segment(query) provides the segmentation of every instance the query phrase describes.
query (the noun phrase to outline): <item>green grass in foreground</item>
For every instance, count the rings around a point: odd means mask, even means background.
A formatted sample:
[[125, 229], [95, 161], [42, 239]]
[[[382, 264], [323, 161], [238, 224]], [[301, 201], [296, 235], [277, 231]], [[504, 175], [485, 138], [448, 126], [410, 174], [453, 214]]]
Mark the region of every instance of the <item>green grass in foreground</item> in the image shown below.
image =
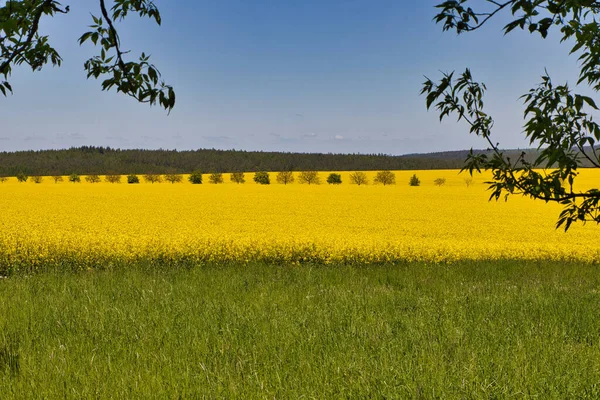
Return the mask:
[[0, 281], [0, 398], [239, 398], [509, 398], [600, 398], [600, 276], [597, 267], [548, 263], [487, 262], [443, 266], [416, 264], [376, 267], [235, 265], [171, 271], [146, 270], [110, 271], [75, 274], [42, 274], [31, 277], [17, 276]]

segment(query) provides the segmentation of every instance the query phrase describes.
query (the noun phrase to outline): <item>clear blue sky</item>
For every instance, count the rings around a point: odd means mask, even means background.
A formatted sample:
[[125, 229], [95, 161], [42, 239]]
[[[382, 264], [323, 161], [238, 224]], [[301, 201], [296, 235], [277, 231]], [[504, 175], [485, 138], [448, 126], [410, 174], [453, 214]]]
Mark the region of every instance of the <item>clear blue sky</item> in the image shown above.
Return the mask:
[[162, 28], [134, 16], [119, 25], [124, 46], [137, 55], [145, 50], [177, 93], [177, 106], [170, 115], [158, 107], [151, 108], [114, 92], [101, 92], [99, 81], [87, 80], [82, 63], [95, 52], [91, 45], [78, 46], [77, 39], [91, 22], [90, 12], [99, 15], [97, 0], [63, 1], [71, 6], [71, 14], [57, 16], [41, 25], [65, 60], [63, 66], [34, 73], [24, 67], [15, 69], [11, 81], [16, 94], [0, 100], [0, 150], [42, 149], [89, 145], [129, 148], [169, 148], [184, 149], [207, 148], [317, 152], [350, 152], [400, 154], [486, 147], [484, 142], [468, 134], [466, 127], [449, 120], [440, 125], [435, 112], [427, 112], [419, 91], [425, 75], [438, 78], [440, 71], [471, 69], [476, 78], [488, 84], [487, 110], [496, 118], [494, 135], [504, 148], [527, 147], [522, 135], [522, 105], [517, 98], [536, 83], [546, 67], [556, 82], [576, 82], [577, 62], [554, 34], [547, 41], [520, 31], [504, 37], [500, 28], [509, 15], [502, 15], [496, 22], [475, 33], [458, 36], [431, 22], [439, 0], [156, 0], [163, 17]]

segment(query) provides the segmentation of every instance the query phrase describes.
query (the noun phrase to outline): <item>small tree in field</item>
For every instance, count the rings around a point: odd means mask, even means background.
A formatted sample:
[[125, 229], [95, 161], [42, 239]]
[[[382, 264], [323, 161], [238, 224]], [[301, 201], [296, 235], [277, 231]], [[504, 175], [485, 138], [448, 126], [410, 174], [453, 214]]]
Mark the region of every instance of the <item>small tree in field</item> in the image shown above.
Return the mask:
[[121, 183], [121, 175], [115, 174], [110, 174], [105, 176], [105, 181], [109, 183], [115, 184], [116, 183]]
[[199, 171], [194, 171], [189, 175], [188, 180], [191, 184], [202, 184], [202, 173]]
[[257, 184], [268, 185], [270, 184], [270, 180], [269, 173], [267, 172], [262, 171], [260, 172], [256, 172], [253, 179]]
[[288, 185], [286, 184], [290, 183], [293, 183], [294, 181], [293, 171], [281, 171], [277, 173], [276, 177], [276, 181], [280, 184]]
[[43, 179], [43, 177], [41, 176], [34, 176], [30, 179], [35, 183], [38, 184], [42, 183]]
[[158, 174], [145, 174], [143, 177], [146, 182], [151, 184], [158, 183], [162, 182], [162, 177]]
[[388, 170], [383, 170], [385, 171], [381, 171], [377, 172], [374, 182], [376, 184], [381, 184], [385, 186], [387, 185], [391, 185], [396, 183], [396, 178], [394, 173]]
[[245, 177], [243, 172], [234, 172], [230, 174], [230, 178], [231, 182], [238, 183], [236, 184], [241, 184], [245, 183]]
[[220, 184], [224, 182], [223, 176], [222, 173], [220, 173], [214, 172], [216, 173], [211, 173], [209, 177], [209, 182], [212, 184]]
[[26, 174], [22, 173], [18, 173], [16, 176], [18, 182], [23, 183], [27, 181], [29, 177]]
[[183, 178], [182, 175], [178, 174], [165, 174], [164, 177], [164, 179], [172, 184], [178, 183], [182, 182]]
[[127, 183], [130, 184], [139, 184], [139, 178], [137, 175], [131, 174], [127, 176]]
[[53, 176], [52, 179], [53, 179], [55, 184], [61, 182], [65, 181], [64, 180], [62, 176], [58, 175], [57, 176]]
[[4, 176], [0, 176], [0, 183], [6, 183], [4, 182], [8, 181], [8, 177]]
[[470, 187], [474, 182], [473, 178], [469, 177], [468, 177], [464, 179], [464, 181], [467, 187]]
[[434, 180], [434, 184], [437, 186], [441, 186], [445, 185], [446, 181], [446, 179], [444, 178], [437, 178]]
[[311, 185], [312, 184], [319, 185], [321, 182], [319, 175], [317, 171], [303, 171], [299, 173], [298, 178], [299, 183]]
[[89, 175], [85, 176], [85, 178], [86, 182], [91, 183], [97, 183], [101, 182], [101, 179], [99, 175], [93, 174], [91, 175]]
[[329, 184], [338, 185], [342, 183], [341, 175], [337, 173], [330, 173], [327, 179], [327, 183]]
[[420, 186], [420, 180], [415, 173], [409, 180], [409, 186]]
[[350, 182], [351, 184], [355, 184], [359, 186], [362, 185], [367, 185], [368, 183], [368, 178], [366, 172], [357, 171], [350, 174]]
[[81, 179], [79, 175], [74, 173], [69, 176], [69, 181], [72, 183], [77, 183], [81, 182]]

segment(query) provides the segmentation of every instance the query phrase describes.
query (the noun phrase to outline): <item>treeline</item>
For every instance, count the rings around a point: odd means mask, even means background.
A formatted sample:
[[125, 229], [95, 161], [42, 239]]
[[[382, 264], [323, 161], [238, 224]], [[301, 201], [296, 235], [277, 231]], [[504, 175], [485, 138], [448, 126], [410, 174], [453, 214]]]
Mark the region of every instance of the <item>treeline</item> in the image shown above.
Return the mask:
[[38, 175], [69, 175], [75, 173], [83, 175], [94, 174], [104, 175], [115, 174], [152, 174], [187, 173], [194, 171], [212, 172], [301, 171], [305, 170], [318, 171], [352, 171], [442, 169], [455, 169], [463, 166], [468, 151], [423, 155], [393, 156], [378, 154], [331, 154], [266, 152], [204, 149], [189, 151], [163, 150], [124, 150], [105, 147], [90, 147], [86, 146], [61, 150], [24, 151], [16, 152], [0, 152], [0, 176], [15, 176], [20, 173], [31, 176]]

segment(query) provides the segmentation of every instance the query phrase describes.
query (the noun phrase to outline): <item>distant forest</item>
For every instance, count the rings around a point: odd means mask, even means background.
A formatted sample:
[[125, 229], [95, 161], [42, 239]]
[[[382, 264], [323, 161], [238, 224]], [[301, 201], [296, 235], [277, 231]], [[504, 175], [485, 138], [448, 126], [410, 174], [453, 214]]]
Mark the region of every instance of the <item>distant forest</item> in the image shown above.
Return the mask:
[[146, 174], [189, 173], [193, 171], [200, 171], [204, 173], [220, 172], [291, 171], [313, 170], [320, 171], [345, 171], [440, 169], [458, 169], [462, 167], [468, 151], [459, 151], [425, 154], [414, 154], [402, 156], [392, 156], [380, 154], [332, 154], [268, 152], [204, 149], [189, 151], [163, 150], [124, 150], [105, 147], [95, 147], [85, 146], [61, 150], [24, 151], [16, 152], [0, 152], [0, 176], [14, 176], [20, 173], [30, 175], [109, 174]]

